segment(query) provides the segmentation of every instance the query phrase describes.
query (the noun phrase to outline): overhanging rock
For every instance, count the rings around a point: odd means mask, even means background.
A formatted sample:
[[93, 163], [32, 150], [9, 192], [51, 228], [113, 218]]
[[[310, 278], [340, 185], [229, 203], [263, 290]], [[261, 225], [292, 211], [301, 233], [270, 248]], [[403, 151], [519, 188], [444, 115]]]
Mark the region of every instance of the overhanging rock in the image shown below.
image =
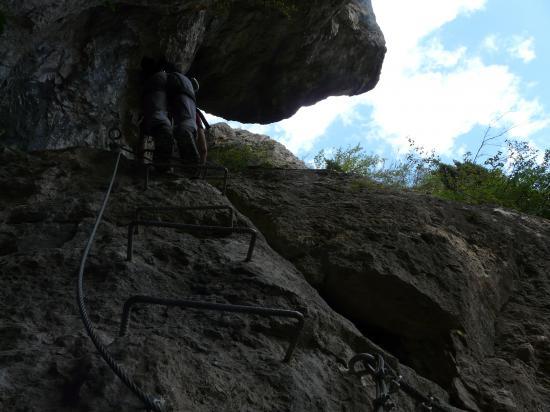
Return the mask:
[[165, 55], [186, 70], [190, 68], [202, 85], [199, 101], [204, 110], [238, 121], [267, 123], [290, 116], [300, 107], [332, 95], [349, 95], [363, 93], [373, 88], [378, 80], [385, 51], [384, 38], [377, 24], [369, 1], [348, 0], [314, 1], [293, 8], [286, 14], [262, 0], [234, 1], [230, 8], [215, 6], [221, 2], [204, 0], [186, 1], [117, 0], [57, 1], [22, 0], [5, 2], [1, 9], [6, 21], [0, 40], [0, 118], [1, 140], [32, 150], [86, 145], [104, 148], [108, 127], [120, 125], [129, 140], [136, 136], [139, 117], [139, 64], [143, 55]]
[[204, 83], [202, 101], [207, 109], [226, 118], [245, 122], [266, 123], [277, 121], [292, 115], [302, 106], [310, 105], [331, 95], [354, 95], [370, 91], [378, 81], [386, 48], [384, 38], [378, 26], [369, 0], [342, 1], [312, 1], [292, 12], [288, 16], [256, 7], [233, 7], [226, 16], [213, 18], [192, 68], [202, 79]]

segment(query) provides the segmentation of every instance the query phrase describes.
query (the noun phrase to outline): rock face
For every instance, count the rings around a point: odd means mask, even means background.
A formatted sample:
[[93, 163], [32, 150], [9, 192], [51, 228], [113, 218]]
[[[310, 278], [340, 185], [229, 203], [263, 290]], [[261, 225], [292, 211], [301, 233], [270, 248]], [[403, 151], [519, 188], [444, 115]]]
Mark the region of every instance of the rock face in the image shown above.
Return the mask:
[[214, 125], [208, 130], [207, 134], [209, 157], [210, 158], [231, 168], [232, 159], [234, 164], [233, 169], [237, 168], [258, 167], [291, 168], [306, 169], [305, 163], [294, 155], [283, 145], [267, 136], [253, 133], [246, 130], [238, 129], [233, 129], [225, 123], [219, 123]]
[[[288, 117], [296, 112], [299, 107], [312, 104], [331, 95], [353, 95], [363, 93], [373, 88], [378, 80], [385, 51], [385, 42], [378, 26], [369, 0], [336, 0], [326, 1], [316, 0], [307, 2], [293, 1], [287, 2], [298, 6], [296, 10], [285, 16], [272, 10], [263, 10], [256, 7], [233, 7], [225, 17], [215, 19], [207, 33], [191, 69], [199, 74], [204, 73], [201, 101], [209, 109], [225, 118], [232, 118], [253, 123], [268, 123]], [[241, 52], [246, 49], [247, 55]]]
[[518, 215], [504, 210], [461, 205], [410, 192], [397, 192], [379, 188], [365, 179], [315, 170], [293, 171], [252, 169], [234, 178], [228, 196], [241, 212], [247, 215], [262, 232], [271, 246], [296, 266], [332, 308], [352, 321], [368, 337], [422, 375], [436, 382], [449, 391], [454, 406], [476, 411], [550, 411], [550, 277], [550, 222], [544, 219]]
[[[115, 186], [85, 271], [84, 288], [89, 313], [101, 340], [142, 388], [165, 399], [170, 411], [343, 411], [361, 412], [373, 410], [374, 385], [368, 378], [364, 387], [344, 366], [354, 352], [382, 352], [350, 322], [330, 308], [294, 265], [276, 253], [260, 234], [251, 262], [243, 262], [250, 239], [246, 234], [221, 235], [193, 234], [180, 230], [148, 228], [135, 236], [133, 261], [126, 261], [127, 226], [139, 206], [232, 205], [217, 189], [204, 182], [171, 176], [154, 176], [148, 190], [144, 190], [142, 176], [129, 161], [123, 160]], [[143, 411], [143, 406], [102, 361], [83, 328], [75, 298], [76, 274], [82, 252], [91, 231], [115, 161], [114, 153], [83, 149], [28, 154], [0, 147], [0, 388], [0, 411], [73, 412]], [[130, 334], [117, 337], [122, 304], [130, 295], [148, 295], [167, 298], [190, 298], [222, 303], [256, 305], [299, 310], [306, 314], [306, 324], [291, 362], [281, 362], [293, 324], [286, 320], [138, 305], [131, 316]], [[146, 215], [149, 220], [169, 220], [197, 224], [228, 225], [227, 211], [156, 212]], [[432, 393], [445, 402], [447, 393], [406, 366], [399, 366], [390, 354], [385, 356], [406, 380], [425, 394]], [[533, 349], [521, 350], [521, 357], [534, 363], [520, 366], [528, 373], [541, 365], [545, 331], [539, 330], [539, 341], [531, 340]], [[401, 411], [417, 411], [418, 405], [401, 393], [391, 395]], [[249, 219], [237, 212], [234, 225], [255, 228]], [[495, 366], [507, 371], [508, 364], [495, 357]], [[505, 403], [509, 386], [501, 386], [499, 395]]]
[[0, 10], [6, 21], [0, 41], [0, 139], [31, 150], [86, 145], [105, 148], [106, 131], [113, 126], [120, 126], [129, 140], [136, 136], [139, 117], [139, 66], [142, 56], [164, 54], [197, 77], [202, 85], [199, 104], [209, 112], [239, 121], [270, 122], [292, 115], [300, 106], [313, 103], [329, 95], [356, 94], [368, 91], [377, 83], [385, 50], [384, 41], [368, 0], [340, 0], [287, 3], [298, 4], [286, 15], [264, 0], [253, 0], [228, 2], [208, 0], [180, 1], [120, 0], [83, 0], [67, 1], [9, 0], [1, 3]]

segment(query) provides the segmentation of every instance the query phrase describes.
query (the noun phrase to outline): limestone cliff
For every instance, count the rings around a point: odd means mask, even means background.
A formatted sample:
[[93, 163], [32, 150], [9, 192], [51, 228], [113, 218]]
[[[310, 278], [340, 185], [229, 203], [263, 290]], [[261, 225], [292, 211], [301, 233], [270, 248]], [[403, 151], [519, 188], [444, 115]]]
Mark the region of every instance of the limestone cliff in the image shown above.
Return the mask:
[[290, 116], [301, 106], [311, 104], [330, 95], [359, 94], [372, 89], [378, 80], [385, 51], [384, 40], [368, 0], [288, 1], [293, 7], [285, 14], [270, 2], [259, 0], [191, 0], [187, 1], [165, 0], [1, 0], [0, 12], [6, 22], [0, 38], [0, 139], [32, 150], [73, 146], [105, 147], [104, 134], [111, 126], [121, 126], [127, 139], [135, 138], [139, 115], [139, 64], [143, 55], [165, 55], [198, 78], [202, 85], [198, 103], [206, 110], [229, 119], [251, 122], [270, 122]]
[[[148, 190], [144, 189], [143, 171], [125, 159], [85, 273], [85, 290], [92, 320], [109, 350], [148, 392], [160, 395], [173, 411], [373, 411], [374, 383], [369, 377], [362, 382], [348, 371], [345, 363], [357, 352], [381, 353], [419, 392], [434, 394], [444, 411], [546, 411], [550, 406], [549, 256], [550, 224], [545, 220], [492, 208], [467, 206], [414, 193], [378, 188], [355, 176], [296, 168], [297, 159], [278, 157], [278, 167], [246, 167], [231, 176], [227, 198], [207, 182], [176, 175], [153, 175]], [[0, 410], [31, 411], [143, 411], [143, 406], [102, 361], [84, 331], [75, 300], [76, 268], [113, 166], [114, 153], [83, 149], [27, 154], [3, 147], [0, 154]], [[238, 210], [232, 224], [261, 231], [250, 263], [244, 261], [250, 238], [245, 234], [196, 233], [185, 230], [149, 228], [135, 236], [133, 261], [126, 261], [128, 225], [138, 207], [197, 206], [222, 204]], [[129, 335], [117, 338], [122, 304], [130, 295], [149, 295], [172, 299], [185, 298], [230, 304], [244, 304], [299, 310], [307, 320], [291, 362], [280, 362], [293, 331], [292, 321], [144, 306], [134, 309]], [[148, 212], [147, 220], [227, 226], [227, 211]], [[238, 135], [256, 148], [267, 139], [217, 125], [211, 141], [224, 148]], [[400, 411], [418, 411], [420, 405], [400, 390], [390, 396]]]
[[302, 160], [298, 159], [282, 144], [272, 139], [267, 136], [254, 133], [241, 129], [234, 129], [224, 123], [216, 123], [210, 128], [207, 135], [210, 159], [227, 166], [234, 170], [252, 167], [274, 167], [306, 169], [306, 165]]
[[[374, 411], [374, 382], [369, 376], [360, 380], [346, 369], [347, 361], [357, 352], [380, 353], [419, 392], [436, 396], [441, 410], [542, 412], [550, 409], [550, 248], [550, 224], [545, 220], [494, 208], [466, 206], [410, 192], [382, 189], [354, 176], [307, 169], [282, 146], [268, 138], [218, 125], [210, 133], [211, 156], [235, 162], [226, 197], [208, 182], [175, 174], [153, 175], [148, 189], [144, 190], [143, 170], [129, 159], [123, 159], [110, 202], [85, 271], [86, 304], [101, 341], [147, 392], [161, 395], [170, 411]], [[119, 125], [128, 143], [135, 137], [138, 116], [138, 63], [144, 54], [164, 54], [201, 79], [203, 108], [236, 120], [266, 122], [280, 119], [328, 95], [361, 93], [375, 86], [386, 47], [368, 0], [291, 2], [298, 6], [284, 12], [264, 1], [34, 0], [3, 0], [0, 5], [4, 26], [0, 38], [0, 140], [29, 150], [91, 145], [97, 148], [26, 152], [0, 145], [0, 411], [138, 411], [143, 405], [100, 358], [83, 327], [75, 298], [76, 270], [115, 162], [115, 154], [106, 150], [106, 129]], [[199, 233], [182, 229], [148, 228], [135, 235], [133, 260], [126, 260], [128, 228], [138, 207], [203, 206], [208, 204], [236, 209], [231, 226], [260, 233], [251, 260], [244, 262], [250, 234]], [[298, 310], [305, 315], [305, 325], [290, 363], [280, 361], [294, 330], [292, 321], [138, 305], [132, 314], [130, 333], [117, 337], [122, 304], [133, 294]], [[228, 225], [227, 209], [148, 212], [148, 222], [170, 221], [219, 226]], [[422, 407], [401, 390], [390, 395], [400, 411], [416, 411]]]
[[[370, 411], [375, 390], [369, 379], [366, 386], [346, 370], [346, 363], [356, 352], [384, 352], [358, 330], [352, 323], [331, 309], [293, 264], [276, 253], [260, 234], [250, 262], [244, 262], [249, 242], [248, 234], [219, 235], [150, 227], [135, 236], [133, 260], [126, 260], [128, 226], [138, 207], [232, 205], [228, 199], [206, 182], [168, 175], [154, 176], [145, 191], [143, 176], [131, 161], [123, 160], [112, 196], [85, 271], [84, 286], [88, 312], [102, 342], [145, 391], [162, 396], [169, 411], [298, 411]], [[0, 411], [64, 412], [73, 411], [105, 412], [144, 411], [143, 405], [114, 374], [99, 356], [83, 328], [75, 298], [76, 274], [81, 256], [105, 191], [115, 159], [114, 153], [83, 149], [28, 154], [0, 147]], [[305, 314], [305, 325], [292, 358], [287, 364], [281, 361], [294, 329], [291, 320], [138, 305], [131, 316], [130, 333], [118, 338], [122, 305], [133, 294], [175, 299], [183, 298], [229, 304], [252, 305], [297, 310]], [[211, 225], [228, 225], [227, 210], [172, 212], [150, 211], [147, 219]], [[386, 354], [388, 360], [412, 385], [444, 402], [449, 400], [445, 391]], [[415, 402], [401, 393], [393, 395], [401, 411], [415, 411]], [[236, 213], [234, 226], [255, 228], [244, 214]]]
[[250, 168], [234, 177], [228, 195], [235, 206], [250, 218], [266, 237], [271, 247], [294, 264], [334, 310], [353, 321], [363, 334], [424, 376], [436, 382], [448, 391], [455, 406], [475, 411], [543, 411], [550, 408], [550, 257], [550, 222], [542, 218], [522, 215], [499, 208], [471, 206], [441, 200], [417, 193], [380, 188], [361, 177], [320, 170], [287, 170]]

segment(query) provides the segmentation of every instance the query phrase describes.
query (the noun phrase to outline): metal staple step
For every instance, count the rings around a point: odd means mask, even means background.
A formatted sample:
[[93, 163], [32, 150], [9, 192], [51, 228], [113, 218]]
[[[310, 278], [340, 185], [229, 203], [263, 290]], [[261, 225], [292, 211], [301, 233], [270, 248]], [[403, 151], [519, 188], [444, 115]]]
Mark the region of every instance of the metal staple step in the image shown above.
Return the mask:
[[170, 299], [147, 296], [132, 296], [124, 303], [120, 327], [119, 336], [125, 336], [128, 329], [132, 307], [137, 304], [159, 305], [170, 307], [190, 308], [200, 310], [249, 314], [267, 317], [283, 317], [296, 319], [298, 322], [295, 328], [295, 332], [290, 341], [290, 343], [285, 355], [283, 362], [289, 362], [293, 352], [297, 344], [300, 333], [304, 325], [304, 316], [301, 312], [290, 310], [257, 306], [226, 304], [185, 299]]

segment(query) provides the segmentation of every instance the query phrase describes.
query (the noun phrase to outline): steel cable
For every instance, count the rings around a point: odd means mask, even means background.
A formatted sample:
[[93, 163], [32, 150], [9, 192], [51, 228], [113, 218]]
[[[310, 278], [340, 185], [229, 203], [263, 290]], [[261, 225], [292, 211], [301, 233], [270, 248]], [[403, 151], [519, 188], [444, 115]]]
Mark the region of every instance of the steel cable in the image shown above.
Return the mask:
[[[375, 400], [377, 410], [383, 410], [389, 400], [390, 393], [401, 390], [412, 398], [421, 403], [425, 410], [436, 410], [444, 412], [450, 411], [439, 399], [431, 395], [424, 395], [414, 387], [403, 380], [401, 375], [387, 363], [386, 364], [383, 357], [380, 353], [375, 355], [367, 353], [360, 353], [351, 358], [348, 364], [348, 368], [354, 375], [361, 377], [368, 374], [372, 375], [377, 385], [377, 397]], [[363, 370], [356, 370], [355, 365], [360, 362], [367, 368]], [[387, 389], [386, 383], [393, 385], [393, 392]], [[389, 410], [395, 406], [392, 403], [387, 406]], [[378, 358], [378, 365], [373, 366]]]
[[89, 336], [101, 356], [113, 371], [134, 394], [143, 401], [148, 410], [156, 412], [164, 412], [164, 408], [163, 401], [146, 393], [131, 379], [123, 368], [109, 353], [106, 347], [97, 334], [90, 319], [85, 305], [83, 285], [83, 281], [85, 265], [97, 231], [110, 196], [118, 170], [121, 156], [121, 152], [119, 151], [116, 160], [112, 176], [101, 207], [97, 215], [94, 226], [87, 243], [84, 249], [80, 264], [77, 285], [77, 301], [82, 321]]

